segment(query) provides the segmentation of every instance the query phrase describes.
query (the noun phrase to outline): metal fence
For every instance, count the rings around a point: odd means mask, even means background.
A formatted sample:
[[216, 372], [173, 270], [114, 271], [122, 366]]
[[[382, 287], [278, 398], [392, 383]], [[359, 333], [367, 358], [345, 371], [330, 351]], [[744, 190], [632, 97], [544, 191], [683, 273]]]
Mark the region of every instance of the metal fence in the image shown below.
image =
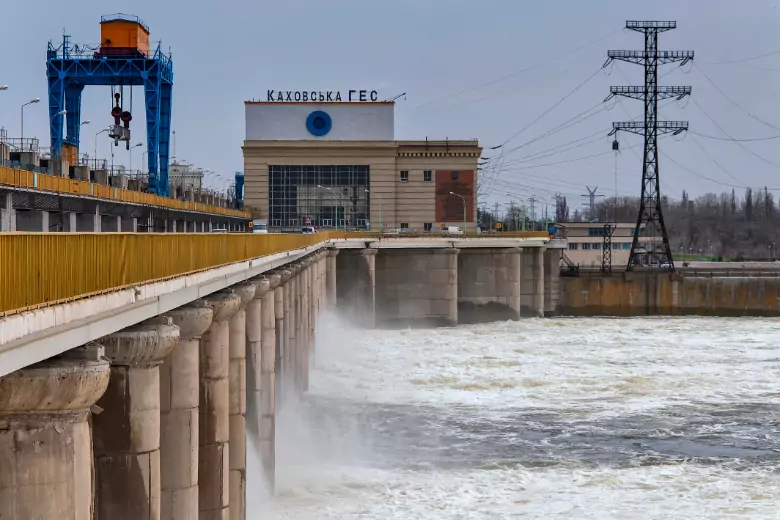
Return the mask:
[[270, 234], [221, 234], [69, 233], [0, 234], [0, 315], [4, 315], [155, 281], [312, 245], [331, 238], [329, 234], [294, 235]]
[[201, 212], [210, 214], [250, 219], [250, 212], [197, 202], [182, 201], [147, 193], [122, 189], [114, 187], [45, 174], [29, 170], [10, 168], [0, 166], [0, 185], [8, 185], [20, 188], [28, 188], [64, 194], [87, 196], [116, 201], [143, 204], [179, 210]]

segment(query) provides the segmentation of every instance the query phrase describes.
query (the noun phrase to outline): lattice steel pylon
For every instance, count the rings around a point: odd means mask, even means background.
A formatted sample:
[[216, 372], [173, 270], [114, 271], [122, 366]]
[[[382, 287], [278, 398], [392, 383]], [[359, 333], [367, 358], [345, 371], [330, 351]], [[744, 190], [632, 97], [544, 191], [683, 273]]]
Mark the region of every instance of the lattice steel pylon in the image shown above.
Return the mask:
[[686, 63], [694, 58], [694, 51], [658, 51], [658, 34], [676, 28], [676, 21], [626, 21], [626, 29], [643, 33], [645, 37], [645, 51], [610, 50], [605, 67], [614, 59], [645, 66], [645, 86], [613, 86], [607, 99], [616, 96], [623, 96], [644, 101], [644, 123], [634, 121], [613, 123], [611, 135], [620, 130], [644, 136], [644, 151], [640, 208], [626, 270], [631, 270], [641, 263], [644, 256], [649, 267], [661, 266], [673, 270], [674, 266], [672, 254], [662, 214], [658, 164], [658, 136], [671, 133], [676, 135], [688, 129], [688, 121], [658, 121], [658, 100], [675, 97], [680, 99], [691, 94], [691, 87], [658, 87], [658, 65], [676, 62]]

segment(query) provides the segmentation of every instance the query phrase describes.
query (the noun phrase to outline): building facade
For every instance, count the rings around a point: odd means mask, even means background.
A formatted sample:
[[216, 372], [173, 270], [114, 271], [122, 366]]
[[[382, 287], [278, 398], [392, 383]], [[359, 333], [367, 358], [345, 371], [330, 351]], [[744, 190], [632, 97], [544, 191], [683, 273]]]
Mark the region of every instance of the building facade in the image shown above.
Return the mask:
[[[558, 224], [568, 242], [568, 249], [564, 252], [573, 264], [588, 268], [594, 268], [602, 265], [605, 230], [605, 223], [591, 222], [567, 222]], [[613, 266], [626, 266], [629, 258], [636, 223], [617, 223], [613, 232], [611, 242]]]
[[373, 231], [404, 229], [423, 231], [439, 229], [443, 226], [465, 226], [468, 231], [475, 231], [477, 200], [477, 162], [482, 151], [477, 141], [395, 141], [394, 136], [394, 102], [286, 102], [268, 101], [264, 102], [246, 102], [246, 135], [243, 148], [245, 181], [245, 207], [252, 210], [255, 218], [267, 219], [270, 230], [294, 230], [307, 225], [335, 228], [369, 229]]

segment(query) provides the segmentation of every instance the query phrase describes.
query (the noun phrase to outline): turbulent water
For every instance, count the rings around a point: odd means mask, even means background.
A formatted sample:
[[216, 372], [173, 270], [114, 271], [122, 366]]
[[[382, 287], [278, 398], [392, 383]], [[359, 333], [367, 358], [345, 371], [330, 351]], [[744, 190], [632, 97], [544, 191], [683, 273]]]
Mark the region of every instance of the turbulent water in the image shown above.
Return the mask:
[[421, 331], [353, 331], [331, 319], [321, 332], [310, 392], [300, 403], [286, 403], [279, 418], [277, 497], [264, 497], [250, 467], [250, 519], [481, 519], [526, 518], [662, 519], [671, 518], [780, 518], [780, 319], [637, 318], [633, 319], [560, 319], [534, 320]]

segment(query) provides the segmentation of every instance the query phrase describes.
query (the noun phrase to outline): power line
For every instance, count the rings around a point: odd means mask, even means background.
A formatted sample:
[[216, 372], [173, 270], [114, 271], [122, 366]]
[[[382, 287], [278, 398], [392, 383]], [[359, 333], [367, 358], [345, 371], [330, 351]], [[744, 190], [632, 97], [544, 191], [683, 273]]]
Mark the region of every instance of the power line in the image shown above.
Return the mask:
[[776, 130], [780, 130], [780, 127], [766, 121], [747, 110], [740, 105], [725, 93], [698, 65], [694, 63], [694, 65], [696, 68], [705, 78], [723, 97], [740, 110], [752, 118], [762, 123], [763, 124]]
[[734, 140], [732, 136], [724, 129], [717, 122], [694, 98], [694, 103], [715, 126], [725, 135], [730, 138], [740, 147], [746, 150], [752, 155], [756, 157], [762, 161], [775, 167], [780, 169], [780, 165], [769, 160], [758, 154], [740, 142], [741, 141]]
[[734, 64], [743, 63], [756, 60], [773, 55], [780, 54], [780, 50], [773, 51], [756, 56], [741, 59], [733, 60], [720, 61], [710, 62], [701, 62], [709, 65]]
[[477, 87], [469, 88], [448, 96], [442, 97], [419, 104], [414, 108], [419, 108], [425, 105], [458, 97], [464, 94], [472, 91], [481, 89], [517, 76], [521, 74], [562, 59], [583, 49], [600, 42], [622, 31], [622, 29], [614, 31], [599, 38], [588, 42], [554, 57], [546, 59], [528, 67], [483, 84]]
[[500, 145], [502, 147], [525, 131], [552, 111], [574, 94], [600, 72], [600, 67], [592, 74], [559, 100], [530, 123], [514, 134]]
[[780, 135], [771, 136], [755, 138], [728, 138], [714, 136], [690, 130], [688, 132], [698, 136], [710, 139], [723, 141], [738, 142], [748, 142], [763, 141], [772, 140], [780, 138]]

